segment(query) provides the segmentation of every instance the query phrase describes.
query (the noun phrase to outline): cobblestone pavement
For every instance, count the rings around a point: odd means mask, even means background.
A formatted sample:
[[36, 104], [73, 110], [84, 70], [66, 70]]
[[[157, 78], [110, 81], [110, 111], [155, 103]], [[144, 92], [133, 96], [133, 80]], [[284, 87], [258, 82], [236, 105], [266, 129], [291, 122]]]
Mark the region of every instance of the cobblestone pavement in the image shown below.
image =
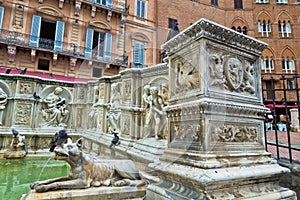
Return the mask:
[[[294, 162], [300, 163], [300, 132], [290, 132], [290, 139], [291, 147], [298, 149], [299, 150], [292, 150], [292, 158]], [[275, 131], [267, 131], [266, 140], [267, 138], [268, 143], [273, 143], [267, 145], [267, 151], [273, 154], [273, 156], [277, 157], [277, 152], [276, 147], [277, 146], [271, 144], [277, 144], [276, 143], [276, 136]], [[278, 144], [288, 147], [288, 137], [287, 132], [281, 131], [277, 131], [278, 139]], [[289, 161], [289, 152], [288, 148], [280, 147], [279, 148], [279, 157], [284, 159], [288, 159]]]

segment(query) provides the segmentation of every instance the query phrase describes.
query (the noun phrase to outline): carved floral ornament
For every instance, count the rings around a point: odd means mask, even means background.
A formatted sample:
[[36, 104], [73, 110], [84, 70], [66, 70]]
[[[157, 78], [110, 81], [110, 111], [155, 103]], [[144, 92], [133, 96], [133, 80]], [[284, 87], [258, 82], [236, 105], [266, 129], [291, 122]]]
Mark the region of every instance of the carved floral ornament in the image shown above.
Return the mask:
[[212, 131], [215, 136], [217, 137], [217, 141], [224, 142], [258, 142], [258, 128], [256, 127], [243, 126], [231, 125], [226, 125], [222, 127], [214, 127]]

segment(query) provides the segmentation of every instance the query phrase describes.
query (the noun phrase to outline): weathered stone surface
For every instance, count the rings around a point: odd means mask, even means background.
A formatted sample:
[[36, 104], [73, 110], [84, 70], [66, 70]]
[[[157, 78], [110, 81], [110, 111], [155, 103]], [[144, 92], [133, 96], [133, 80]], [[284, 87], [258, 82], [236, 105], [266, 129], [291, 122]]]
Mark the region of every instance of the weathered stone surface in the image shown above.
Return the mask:
[[42, 193], [38, 193], [33, 190], [32, 190], [27, 194], [22, 197], [21, 196], [21, 200], [51, 200], [56, 199], [65, 200], [69, 199], [76, 200], [99, 200], [99, 199], [103, 200], [110, 199], [114, 200], [118, 199], [122, 200], [123, 199], [129, 199], [142, 198], [145, 194], [145, 188], [143, 187], [94, 187], [86, 189], [65, 190], [53, 191]]

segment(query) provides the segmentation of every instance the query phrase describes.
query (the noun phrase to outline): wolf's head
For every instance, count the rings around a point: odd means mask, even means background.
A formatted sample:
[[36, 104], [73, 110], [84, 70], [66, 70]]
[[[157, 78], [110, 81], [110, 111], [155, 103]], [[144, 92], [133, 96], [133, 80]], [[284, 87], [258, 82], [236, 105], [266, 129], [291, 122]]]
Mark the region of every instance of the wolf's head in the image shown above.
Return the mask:
[[59, 160], [64, 160], [70, 163], [71, 164], [78, 161], [78, 159], [81, 159], [82, 153], [82, 138], [78, 139], [74, 144], [70, 138], [68, 138], [66, 143], [61, 146], [56, 146], [54, 150], [55, 155], [54, 159]]

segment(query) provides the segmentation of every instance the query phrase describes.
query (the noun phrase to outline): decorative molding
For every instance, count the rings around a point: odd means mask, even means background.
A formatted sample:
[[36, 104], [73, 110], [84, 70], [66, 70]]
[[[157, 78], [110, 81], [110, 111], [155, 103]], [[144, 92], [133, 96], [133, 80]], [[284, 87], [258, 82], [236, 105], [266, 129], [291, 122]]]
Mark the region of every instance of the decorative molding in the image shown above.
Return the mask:
[[64, 16], [60, 10], [55, 7], [51, 6], [53, 5], [47, 5], [43, 4], [39, 6], [36, 9], [37, 12], [50, 16], [54, 17], [63, 18]]
[[139, 32], [136, 32], [131, 35], [131, 39], [134, 40], [140, 41], [146, 43], [147, 43], [151, 40], [144, 34]]
[[89, 25], [103, 30], [111, 30], [111, 26], [107, 23], [102, 21], [97, 20], [93, 20], [89, 22]]
[[168, 52], [174, 52], [180, 49], [184, 46], [187, 46], [201, 38], [204, 37], [211, 40], [221, 41], [225, 45], [234, 46], [232, 47], [246, 49], [247, 51], [252, 52], [260, 56], [262, 52], [266, 47], [267, 49], [267, 44], [255, 39], [241, 33], [239, 33], [224, 26], [217, 24], [206, 19], [202, 18], [187, 29], [176, 36], [164, 44], [162, 48]]

